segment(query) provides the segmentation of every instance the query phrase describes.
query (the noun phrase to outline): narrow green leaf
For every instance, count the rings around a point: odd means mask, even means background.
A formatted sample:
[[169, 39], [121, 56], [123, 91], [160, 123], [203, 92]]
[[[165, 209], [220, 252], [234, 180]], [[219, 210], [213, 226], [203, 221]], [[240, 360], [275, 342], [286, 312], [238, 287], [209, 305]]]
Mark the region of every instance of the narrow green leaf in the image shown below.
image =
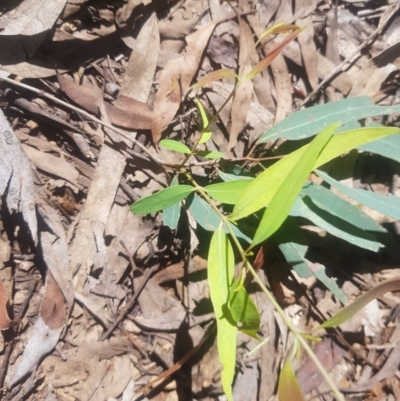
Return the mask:
[[361, 146], [359, 149], [365, 151], [381, 155], [385, 157], [389, 158], [398, 162], [400, 162], [400, 135], [395, 135], [388, 138], [384, 138], [378, 141], [373, 142], [373, 143]]
[[248, 180], [235, 180], [237, 181], [232, 181], [214, 184], [205, 187], [205, 189], [209, 195], [219, 202], [226, 204], [235, 204], [237, 200], [249, 184], [251, 182]]
[[400, 113], [400, 105], [394, 106], [379, 106], [375, 105], [370, 97], [356, 97], [337, 101], [331, 102], [301, 110], [290, 115], [265, 133], [258, 139], [258, 143], [263, 143], [281, 138], [285, 138], [295, 140], [303, 139], [314, 135], [320, 131], [328, 124], [341, 120], [343, 124], [353, 121], [360, 120], [369, 117], [384, 115], [389, 115], [395, 113]]
[[327, 212], [316, 207], [310, 198], [306, 197], [304, 198], [298, 198], [295, 202], [290, 212], [291, 216], [303, 217], [314, 223], [317, 226], [323, 229], [332, 235], [342, 239], [352, 244], [371, 251], [377, 252], [382, 245], [373, 233], [367, 232], [356, 227], [344, 220], [339, 219]]
[[319, 133], [309, 145], [301, 158], [292, 168], [285, 179], [282, 183], [269, 204], [267, 209], [264, 213], [253, 239], [252, 245], [256, 245], [262, 242], [271, 236], [282, 224], [288, 215], [304, 183], [307, 179], [313, 168], [321, 152], [333, 136], [335, 130], [339, 127], [340, 123], [336, 123], [327, 127]]
[[[181, 209], [180, 203], [179, 202], [167, 208], [163, 211], [163, 217], [162, 215], [163, 223], [164, 225], [170, 227], [171, 230], [175, 230], [177, 227], [179, 220]], [[174, 176], [171, 182], [171, 187], [179, 185], [178, 178], [177, 176]]]
[[373, 288], [368, 291], [351, 304], [342, 309], [331, 318], [321, 325], [320, 327], [325, 328], [337, 327], [352, 317], [373, 300], [383, 295], [388, 292], [399, 291], [400, 289], [400, 278], [396, 278], [394, 279], [388, 280], [377, 285]]
[[224, 154], [220, 152], [208, 151], [196, 151], [195, 154], [202, 157], [210, 159], [219, 159], [224, 157]]
[[200, 144], [206, 142], [210, 139], [212, 134], [210, 130], [208, 129], [207, 128], [209, 124], [209, 120], [207, 114], [207, 113], [201, 102], [196, 98], [195, 97], [195, 102], [197, 106], [201, 116], [202, 120], [202, 126], [203, 132], [199, 141]]
[[230, 310], [232, 317], [235, 322], [240, 323], [239, 330], [247, 334], [256, 339], [259, 339], [257, 333], [260, 327], [260, 315], [256, 306], [245, 288], [241, 284], [239, 288], [240, 280], [236, 280], [231, 287], [230, 296]]
[[[255, 179], [250, 183], [246, 190], [238, 200], [236, 204], [231, 218], [237, 220], [257, 211], [269, 203], [279, 187], [295, 164], [303, 157], [304, 153], [309, 145], [305, 145], [299, 149], [280, 160], [263, 172]], [[388, 128], [362, 128], [341, 133], [334, 136], [323, 150], [315, 163], [314, 168], [317, 168], [338, 156], [357, 147], [381, 138], [399, 133], [399, 128]]]
[[252, 177], [246, 176], [233, 174], [227, 173], [220, 170], [218, 170], [218, 174], [221, 179], [225, 182], [241, 180], [251, 180], [254, 178]]
[[338, 286], [335, 279], [327, 276], [324, 265], [320, 264], [311, 264], [305, 257], [308, 247], [304, 244], [308, 244], [306, 238], [295, 217], [289, 216], [278, 231], [273, 236], [274, 242], [278, 244], [278, 246], [286, 260], [292, 267], [295, 272], [302, 278], [308, 278], [314, 276], [326, 286], [343, 304], [347, 301], [345, 296]]
[[389, 194], [387, 197], [381, 196], [371, 191], [360, 189], [355, 190], [335, 180], [324, 172], [318, 170], [317, 174], [329, 184], [337, 189], [344, 194], [364, 205], [381, 213], [394, 218], [400, 221], [400, 198]]
[[194, 191], [194, 187], [187, 185], [178, 185], [180, 186], [175, 186], [164, 189], [156, 193], [141, 199], [136, 202], [132, 205], [130, 209], [132, 213], [139, 214], [144, 214], [156, 212], [167, 208], [182, 200]]
[[[214, 209], [206, 202], [200, 197], [195, 193], [190, 204], [189, 209], [194, 219], [205, 229], [212, 232], [216, 230], [219, 226], [221, 222], [220, 218]], [[251, 238], [242, 232], [237, 226], [230, 223], [233, 233], [239, 238], [244, 240], [249, 243], [251, 243]], [[223, 230], [228, 233], [228, 229], [224, 225]]]
[[292, 360], [288, 359], [284, 364], [279, 377], [278, 390], [278, 396], [280, 401], [305, 401], [301, 388], [297, 379], [294, 372], [292, 365]]
[[234, 279], [234, 255], [232, 247], [228, 238], [220, 226], [213, 235], [211, 240], [208, 258], [208, 278], [210, 290], [210, 296], [216, 316], [217, 328], [217, 344], [220, 362], [224, 366], [221, 375], [221, 380], [223, 388], [228, 400], [233, 401], [232, 390], [232, 384], [235, 372], [237, 327], [232, 320], [227, 305], [228, 304], [230, 288]]
[[159, 145], [167, 149], [186, 154], [190, 154], [191, 152], [190, 148], [187, 146], [177, 141], [168, 139], [164, 139], [159, 142]]
[[378, 223], [357, 207], [341, 198], [331, 191], [324, 187], [312, 182], [306, 184], [301, 191], [301, 198], [308, 196], [317, 207], [353, 225], [362, 230], [373, 232], [387, 233], [387, 231]]

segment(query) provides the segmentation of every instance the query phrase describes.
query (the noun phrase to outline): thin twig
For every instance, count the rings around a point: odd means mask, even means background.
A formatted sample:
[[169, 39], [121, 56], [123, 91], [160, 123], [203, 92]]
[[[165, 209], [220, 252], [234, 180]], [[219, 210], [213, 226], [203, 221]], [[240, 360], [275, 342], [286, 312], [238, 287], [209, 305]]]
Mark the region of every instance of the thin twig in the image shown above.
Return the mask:
[[216, 329], [216, 325], [213, 324], [197, 345], [191, 349], [170, 368], [161, 374], [141, 388], [135, 394], [147, 392], [150, 388], [155, 387], [161, 384], [164, 380], [177, 371], [202, 347], [205, 342]]
[[400, 8], [400, 2], [398, 2], [391, 13], [385, 21], [359, 46], [351, 55], [346, 58], [328, 74], [328, 76], [320, 83], [318, 87], [309, 94], [298, 107], [297, 110], [306, 104], [315, 95], [340, 72], [342, 71], [347, 63], [350, 63], [355, 56], [359, 56], [361, 51], [374, 41], [376, 40], [378, 36], [382, 33], [392, 18], [398, 11]]
[[118, 316], [114, 322], [109, 328], [102, 336], [100, 340], [103, 341], [111, 334], [118, 325], [125, 317], [136, 301], [150, 278], [151, 275], [158, 265], [153, 265], [144, 277], [139, 287], [127, 304], [124, 309], [120, 312]]

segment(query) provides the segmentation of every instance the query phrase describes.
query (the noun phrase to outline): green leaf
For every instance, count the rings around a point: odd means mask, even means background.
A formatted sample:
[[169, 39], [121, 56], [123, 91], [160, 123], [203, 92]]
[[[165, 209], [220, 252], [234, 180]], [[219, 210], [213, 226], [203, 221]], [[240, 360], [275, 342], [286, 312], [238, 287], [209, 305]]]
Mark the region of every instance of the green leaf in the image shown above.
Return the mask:
[[250, 180], [235, 180], [237, 181], [232, 181], [214, 184], [205, 187], [205, 189], [209, 195], [219, 202], [226, 204], [235, 204], [237, 200], [246, 188], [250, 183]]
[[302, 197], [308, 196], [317, 207], [353, 225], [362, 230], [373, 232], [387, 233], [387, 231], [379, 224], [357, 207], [344, 200], [329, 190], [315, 183], [310, 183], [304, 186], [300, 193]]
[[376, 106], [370, 97], [355, 97], [328, 103], [323, 105], [319, 105], [295, 112], [266, 132], [258, 139], [258, 143], [263, 143], [283, 137], [288, 139], [297, 140], [309, 137], [314, 135], [320, 131], [327, 125], [340, 120], [344, 125], [348, 122], [374, 116], [386, 115], [400, 112], [400, 106]]
[[[175, 230], [177, 227], [179, 220], [181, 209], [179, 202], [167, 208], [163, 211], [163, 217], [162, 215], [163, 223], [164, 225], [170, 227], [171, 230]], [[179, 185], [178, 178], [177, 176], [174, 176], [171, 182], [171, 187]]]
[[196, 151], [195, 154], [202, 157], [210, 159], [219, 159], [224, 157], [224, 154], [220, 152], [208, 151]]
[[254, 178], [252, 177], [246, 176], [233, 174], [227, 173], [222, 171], [218, 169], [218, 174], [221, 179], [225, 182], [241, 180], [251, 180]]
[[381, 155], [385, 157], [389, 158], [398, 162], [400, 162], [400, 135], [396, 135], [381, 139], [372, 143], [361, 146], [357, 149]]
[[386, 197], [378, 195], [371, 191], [360, 189], [355, 190], [335, 180], [324, 172], [318, 170], [317, 174], [329, 184], [337, 189], [344, 194], [364, 205], [381, 213], [394, 218], [400, 221], [400, 198], [390, 194]]
[[357, 313], [370, 302], [375, 299], [383, 295], [388, 292], [399, 291], [400, 289], [400, 281], [399, 277], [394, 279], [388, 280], [377, 285], [373, 288], [368, 291], [360, 297], [354, 302], [346, 307], [342, 309], [331, 318], [321, 325], [320, 327], [325, 328], [336, 327], [340, 325], [345, 322], [352, 317]]
[[381, 244], [372, 233], [364, 231], [342, 219], [337, 218], [329, 213], [316, 207], [310, 198], [306, 197], [297, 199], [290, 213], [293, 216], [302, 217], [307, 219], [334, 236], [342, 239], [352, 244], [371, 251], [377, 252], [381, 246]]
[[132, 213], [139, 214], [144, 214], [156, 212], [167, 208], [182, 200], [194, 191], [194, 187], [187, 185], [178, 185], [180, 186], [175, 186], [164, 189], [156, 193], [141, 199], [136, 202], [132, 205], [130, 209]]
[[217, 343], [219, 358], [223, 368], [221, 375], [221, 380], [223, 388], [228, 400], [233, 401], [232, 390], [232, 384], [235, 372], [237, 327], [234, 323], [227, 307], [230, 289], [234, 279], [234, 255], [232, 247], [228, 238], [220, 226], [213, 235], [211, 240], [208, 258], [208, 277], [211, 299], [216, 316], [217, 328]]
[[200, 144], [206, 142], [211, 138], [212, 134], [210, 130], [208, 128], [209, 124], [209, 120], [205, 109], [201, 103], [197, 98], [195, 98], [195, 102], [197, 106], [201, 116], [202, 120], [202, 127], [203, 131], [201, 137], [199, 141]]
[[[193, 218], [205, 229], [209, 231], [215, 231], [219, 226], [221, 222], [220, 218], [214, 209], [206, 202], [200, 197], [195, 193], [190, 204], [189, 209], [192, 214]], [[232, 229], [235, 236], [248, 242], [251, 243], [251, 239], [246, 235], [236, 226], [230, 223]], [[223, 230], [228, 233], [228, 229], [224, 225]]]
[[164, 139], [159, 142], [159, 145], [167, 149], [186, 154], [190, 154], [191, 152], [190, 148], [187, 146], [177, 141], [168, 139]]
[[339, 127], [340, 123], [336, 123], [327, 127], [319, 133], [309, 145], [301, 158], [292, 168], [285, 179], [282, 183], [269, 204], [267, 209], [264, 213], [253, 239], [252, 245], [256, 245], [262, 242], [271, 236], [282, 224], [288, 215], [304, 183], [311, 172], [321, 152], [333, 136], [335, 130]]
[[232, 317], [235, 322], [240, 323], [239, 330], [247, 334], [256, 339], [259, 339], [257, 332], [260, 327], [260, 315], [256, 306], [245, 288], [240, 284], [240, 280], [236, 280], [231, 287], [230, 296], [230, 310]]
[[309, 266], [310, 262], [304, 257], [307, 251], [306, 240], [304, 233], [300, 228], [295, 217], [289, 216], [279, 230], [273, 236], [274, 242], [278, 244], [278, 246], [286, 260], [292, 267], [295, 272], [302, 278], [308, 278], [314, 276], [326, 286], [343, 304], [347, 301], [345, 296], [338, 286], [334, 278], [328, 277], [326, 273], [325, 268], [322, 264], [311, 264], [312, 270]]
[[301, 388], [297, 379], [294, 372], [292, 365], [292, 360], [288, 359], [284, 364], [279, 377], [278, 390], [278, 396], [280, 401], [305, 401]]
[[[231, 218], [237, 220], [257, 211], [269, 203], [279, 187], [295, 164], [304, 156], [304, 153], [309, 145], [305, 145], [299, 149], [283, 158], [263, 172], [255, 179], [249, 185], [246, 190], [238, 200], [236, 204]], [[314, 168], [317, 168], [338, 156], [366, 143], [391, 135], [399, 133], [399, 128], [388, 128], [362, 128], [341, 133], [334, 136], [323, 150], [315, 163]]]

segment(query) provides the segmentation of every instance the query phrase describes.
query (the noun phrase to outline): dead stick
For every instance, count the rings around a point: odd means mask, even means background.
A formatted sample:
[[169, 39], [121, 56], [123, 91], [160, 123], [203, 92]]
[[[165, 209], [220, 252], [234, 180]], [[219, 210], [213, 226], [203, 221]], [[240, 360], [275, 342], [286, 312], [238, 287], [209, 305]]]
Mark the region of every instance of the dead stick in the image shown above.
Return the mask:
[[150, 278], [151, 275], [157, 266], [158, 269], [158, 265], [153, 265], [149, 270], [146, 275], [143, 279], [139, 287], [125, 307], [120, 313], [113, 324], [110, 326], [108, 330], [104, 333], [100, 339], [102, 341], [104, 341], [113, 331], [118, 325], [125, 317], [126, 315], [133, 306], [142, 291]]
[[297, 110], [303, 106], [328, 83], [340, 72], [344, 69], [345, 64], [350, 63], [350, 61], [372, 42], [376, 40], [376, 39], [386, 27], [388, 23], [392, 18], [396, 14], [400, 8], [400, 2], [398, 2], [394, 9], [382, 25], [379, 26], [354, 52], [340, 63], [337, 67], [332, 70], [324, 80], [320, 83], [318, 87], [309, 94], [298, 107]]
[[214, 332], [216, 328], [216, 324], [213, 324], [197, 345], [191, 349], [180, 359], [170, 368], [164, 372], [144, 386], [135, 393], [144, 393], [151, 388], [154, 384], [158, 383], [157, 386], [161, 384], [163, 380], [170, 376], [172, 374], [179, 370], [201, 347], [210, 336]]

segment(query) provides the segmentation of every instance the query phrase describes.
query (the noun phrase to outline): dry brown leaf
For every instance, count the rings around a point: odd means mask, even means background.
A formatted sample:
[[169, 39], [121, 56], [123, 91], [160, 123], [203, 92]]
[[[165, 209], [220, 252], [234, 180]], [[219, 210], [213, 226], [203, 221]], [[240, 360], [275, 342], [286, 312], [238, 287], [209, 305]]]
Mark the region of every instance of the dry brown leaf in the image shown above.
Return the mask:
[[[156, 14], [153, 12], [142, 28], [138, 36], [128, 61], [125, 71], [120, 91], [120, 99], [122, 94], [129, 98], [134, 98], [133, 93], [140, 93], [144, 94], [146, 98], [141, 99], [135, 98], [138, 100], [147, 101], [148, 94], [150, 91], [156, 68], [159, 54], [160, 38]], [[130, 112], [133, 113], [132, 109]]]
[[222, 37], [213, 35], [210, 40], [210, 42], [207, 51], [208, 56], [216, 63], [221, 64], [225, 66], [236, 70], [237, 66], [237, 45], [234, 44], [223, 39]]
[[79, 173], [72, 164], [71, 164], [64, 159], [42, 151], [36, 149], [28, 145], [22, 144], [22, 147], [25, 152], [34, 166], [39, 169], [46, 173], [63, 179], [69, 182], [79, 189], [80, 186], [78, 182], [79, 178]]
[[[228, 147], [229, 150], [236, 146], [238, 136], [243, 130], [246, 124], [246, 120], [252, 98], [253, 89], [254, 85], [252, 80], [247, 80], [239, 85], [235, 92], [231, 108], [231, 124]], [[251, 62], [253, 61], [257, 61], [257, 56], [254, 49], [254, 45], [253, 36], [249, 26], [242, 18], [239, 18], [239, 27], [240, 31], [239, 42], [239, 58], [238, 63], [241, 76], [246, 76], [252, 67]], [[243, 155], [235, 155], [240, 157]]]
[[163, 128], [171, 122], [179, 108], [183, 94], [187, 91], [194, 76], [199, 67], [200, 61], [204, 50], [215, 27], [216, 23], [210, 23], [187, 37], [186, 38], [187, 45], [185, 54], [173, 60], [168, 61], [166, 66], [160, 76], [158, 90], [154, 106], [154, 122], [152, 128], [153, 143], [157, 144], [160, 139]]
[[[108, 103], [104, 103], [106, 111], [111, 123], [125, 128], [136, 129], [150, 129], [152, 121], [152, 112], [146, 104], [130, 98], [124, 97], [121, 99], [117, 99], [114, 106]], [[102, 96], [101, 90], [92, 84], [80, 85], [57, 73], [57, 77], [60, 84], [61, 88], [69, 98], [79, 105], [92, 113], [97, 114], [99, 110], [99, 100]]]
[[276, 93], [276, 97], [277, 109], [274, 122], [275, 124], [282, 120], [289, 114], [292, 112], [292, 91], [291, 78], [287, 67], [286, 62], [282, 54], [279, 54], [271, 64], [271, 68], [274, 79]]
[[111, 148], [106, 144], [103, 145], [85, 204], [79, 215], [79, 223], [77, 227], [72, 245], [70, 245], [70, 262], [74, 269], [78, 264], [82, 264], [77, 276], [78, 283], [77, 287], [77, 291], [81, 292], [96, 253], [96, 246], [93, 235], [93, 231], [96, 225], [100, 225], [105, 227], [108, 219], [125, 165], [125, 158], [115, 150]]
[[37, 320], [34, 325], [28, 341], [11, 381], [11, 385], [14, 385], [35, 369], [41, 360], [54, 349], [66, 325], [74, 300], [74, 290], [71, 275], [69, 268], [68, 247], [65, 232], [61, 222], [56, 212], [45, 204], [40, 207], [40, 212], [46, 223], [45, 227], [49, 227], [49, 231], [42, 231], [40, 234], [40, 241], [43, 251], [43, 258], [48, 270], [47, 269], [45, 292]]
[[[331, 338], [327, 338], [316, 344], [314, 351], [315, 354], [321, 363], [325, 368], [327, 372], [330, 372], [342, 359], [345, 353], [345, 350], [337, 345]], [[324, 379], [313, 361], [309, 358], [307, 358], [297, 371], [296, 375], [304, 394], [306, 394], [319, 386]]]
[[5, 288], [2, 282], [0, 280], [0, 330], [5, 330], [9, 328], [12, 322], [8, 314], [7, 308], [8, 302], [8, 296], [6, 292]]
[[16, 8], [11, 10], [12, 17], [8, 19], [8, 23], [0, 33], [0, 37], [2, 41], [2, 63], [7, 64], [13, 64], [25, 60], [27, 56], [32, 57], [47, 35], [50, 29], [51, 29], [64, 8], [67, 0], [55, 0], [50, 2], [37, 0], [25, 0], [19, 4]]
[[31, 236], [35, 244], [37, 244], [37, 221], [35, 205], [35, 196], [33, 175], [30, 163], [11, 127], [0, 108], [0, 196], [6, 194], [5, 203], [10, 211], [22, 212], [22, 215], [29, 228]]
[[196, 25], [208, 6], [206, 1], [202, 0], [187, 0], [172, 14], [172, 18], [163, 19], [159, 23], [160, 34], [164, 37], [170, 39], [178, 39], [187, 37]]
[[361, 96], [375, 96], [381, 88], [382, 84], [391, 73], [400, 69], [400, 41], [399, 41], [386, 49], [382, 52], [370, 60], [361, 70], [357, 75], [354, 83], [349, 95], [350, 97]]
[[[312, 19], [311, 17], [306, 17], [296, 22], [296, 26], [305, 27], [305, 28], [297, 38], [300, 48], [304, 65], [311, 88], [314, 90], [318, 87], [318, 60], [316, 57], [317, 51], [314, 40], [314, 36], [315, 34]], [[303, 1], [298, 3], [306, 3], [306, 0], [301, 0]]]
[[117, 33], [112, 33], [106, 36], [89, 41], [85, 41], [81, 40], [75, 41], [73, 47], [64, 41], [57, 43], [57, 50], [48, 55], [31, 59], [27, 62], [24, 61], [25, 57], [17, 63], [7, 63], [3, 58], [4, 53], [0, 51], [0, 70], [26, 78], [43, 78], [56, 75], [55, 66], [60, 72], [64, 72], [76, 69], [92, 59], [96, 59], [101, 55], [112, 51], [122, 42]]

